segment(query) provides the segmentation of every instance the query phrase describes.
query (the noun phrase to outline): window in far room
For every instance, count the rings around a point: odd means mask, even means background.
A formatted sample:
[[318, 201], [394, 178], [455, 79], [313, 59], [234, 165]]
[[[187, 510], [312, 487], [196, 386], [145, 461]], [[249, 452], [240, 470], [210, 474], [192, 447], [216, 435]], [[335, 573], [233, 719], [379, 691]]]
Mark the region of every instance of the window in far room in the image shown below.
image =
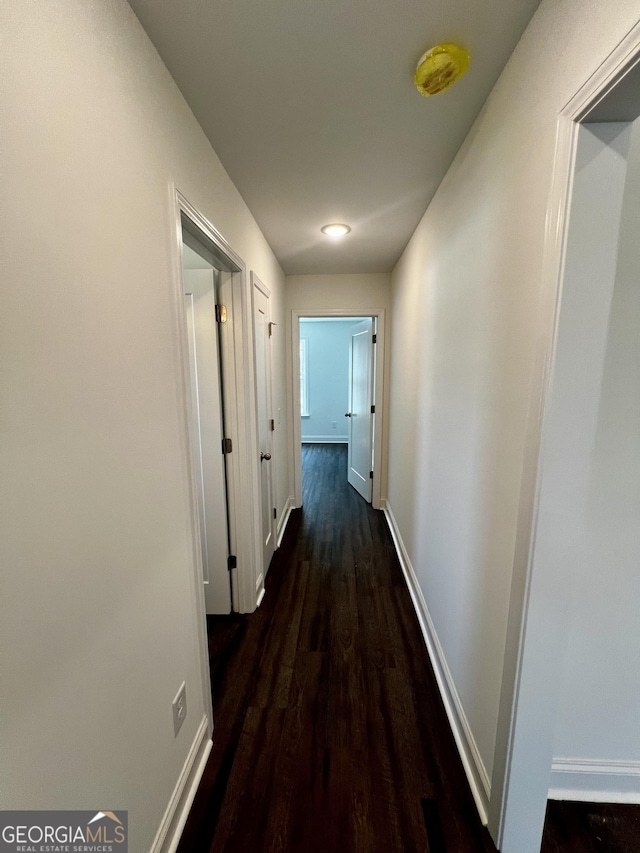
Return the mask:
[[309, 403], [308, 380], [308, 339], [301, 337], [300, 340], [300, 391], [301, 411], [300, 413], [302, 417], [309, 417]]

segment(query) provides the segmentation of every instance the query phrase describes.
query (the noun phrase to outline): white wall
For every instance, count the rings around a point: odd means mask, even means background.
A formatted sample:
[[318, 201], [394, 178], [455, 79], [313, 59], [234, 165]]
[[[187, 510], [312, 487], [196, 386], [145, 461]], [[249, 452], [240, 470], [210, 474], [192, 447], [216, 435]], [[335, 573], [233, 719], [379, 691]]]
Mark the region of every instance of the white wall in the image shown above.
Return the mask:
[[[389, 320], [391, 305], [391, 278], [389, 274], [367, 274], [286, 276], [286, 287], [287, 337], [288, 341], [287, 366], [289, 377], [289, 419], [291, 424], [294, 417], [299, 417], [299, 413], [293, 411], [292, 394], [291, 312], [295, 310], [301, 313], [336, 309], [353, 310], [355, 315], [366, 316], [369, 310], [384, 309], [387, 317], [384, 374], [384, 397], [382, 407], [382, 466], [381, 491], [383, 499], [386, 495], [387, 481], [390, 364], [389, 353]], [[294, 469], [294, 459], [291, 455], [289, 470]]]
[[[601, 337], [597, 369], [592, 371], [592, 404], [595, 408], [594, 434], [584, 461], [584, 504], [578, 521], [580, 546], [573, 558], [574, 582], [569, 620], [568, 643], [556, 733], [554, 795], [615, 797], [635, 791], [635, 800], [640, 802], [640, 619], [638, 611], [640, 592], [640, 388], [640, 241], [640, 119], [633, 126], [627, 165], [620, 229], [615, 227], [619, 219], [609, 213], [607, 221], [613, 223], [610, 246], [601, 227], [596, 238], [600, 249], [613, 255], [612, 273], [606, 308], [599, 318], [599, 334], [572, 341], [576, 371], [585, 370], [585, 355]], [[629, 143], [629, 131], [614, 124], [583, 131], [596, 138], [587, 140], [591, 174], [597, 157], [617, 157], [622, 172]], [[593, 204], [601, 208], [611, 192], [612, 169], [598, 183], [592, 182], [592, 205], [577, 204], [571, 227], [576, 229], [581, 215], [593, 220]], [[593, 227], [585, 222], [578, 237], [593, 242]], [[575, 283], [577, 298], [585, 299], [583, 274]], [[571, 435], [582, 427], [577, 411], [570, 427]], [[607, 148], [600, 153], [595, 146], [604, 138]], [[586, 255], [589, 246], [576, 248]], [[598, 284], [603, 289], [604, 279], [601, 275]]]
[[[176, 239], [170, 204], [171, 181], [207, 217], [273, 292], [274, 316], [283, 325], [284, 276], [256, 224], [125, 0], [8, 0], [3, 4], [2, 169], [3, 205], [10, 208], [3, 221], [3, 331], [2, 520], [3, 741], [2, 808], [128, 809], [132, 851], [149, 850], [204, 714], [193, 581], [188, 478], [178, 389], [180, 366], [176, 344], [171, 244]], [[188, 716], [178, 738], [173, 737], [171, 702], [183, 679], [187, 685]], [[275, 437], [282, 472], [276, 477], [282, 506], [288, 493], [285, 417]], [[275, 345], [274, 369], [284, 374], [284, 336]], [[286, 406], [285, 382], [277, 380], [275, 394], [281, 409]]]
[[352, 323], [341, 321], [324, 321], [300, 320], [300, 338], [307, 338], [309, 415], [301, 418], [302, 442], [348, 442], [348, 419], [344, 417], [349, 408], [349, 363]]
[[391, 276], [385, 273], [367, 274], [327, 275], [304, 275], [286, 276], [287, 310], [305, 311], [331, 309], [353, 309], [358, 312], [360, 308], [391, 308]]
[[613, 0], [605, 5], [593, 0], [543, 1], [393, 272], [393, 289], [388, 498], [398, 532], [429, 612], [451, 694], [458, 703], [461, 743], [487, 803], [493, 769], [520, 494], [535, 348], [541, 318], [548, 329], [553, 317], [540, 292], [547, 201], [553, 169], [558, 112], [638, 19], [637, 0]]

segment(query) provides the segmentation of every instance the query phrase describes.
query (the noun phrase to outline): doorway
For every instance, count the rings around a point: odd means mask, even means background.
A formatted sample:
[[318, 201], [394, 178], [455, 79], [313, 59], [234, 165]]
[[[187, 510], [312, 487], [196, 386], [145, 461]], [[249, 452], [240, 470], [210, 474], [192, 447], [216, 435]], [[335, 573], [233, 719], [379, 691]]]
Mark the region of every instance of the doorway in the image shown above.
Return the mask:
[[[175, 189], [175, 281], [176, 349], [182, 365], [180, 394], [184, 412], [183, 428], [185, 461], [189, 470], [195, 595], [198, 609], [203, 613], [253, 613], [257, 605], [256, 582], [262, 571], [259, 529], [259, 470], [256, 455], [257, 441], [253, 346], [252, 292], [244, 263], [213, 225]], [[207, 328], [204, 340], [193, 342], [197, 324]], [[202, 648], [204, 662], [208, 658], [203, 618]], [[202, 387], [208, 373], [208, 388]]]
[[532, 431], [538, 467], [527, 494], [532, 506], [531, 528], [523, 526], [522, 563], [516, 566], [509, 621], [519, 629], [518, 641], [508, 646], [492, 788], [496, 790], [489, 823], [500, 850], [539, 851], [547, 800], [640, 804], [640, 742], [637, 725], [639, 643], [637, 625], [640, 490], [639, 395], [637, 377], [640, 355], [640, 254], [637, 237], [640, 220], [640, 27], [630, 41], [621, 43], [569, 102], [559, 117], [556, 167], [550, 200], [546, 266], [547, 286], [557, 301], [554, 320], [541, 343], [549, 360], [548, 375], [540, 374], [543, 424]]
[[383, 398], [385, 310], [340, 310], [292, 311], [292, 373], [294, 477], [296, 506], [302, 506], [302, 443], [343, 444], [349, 448], [348, 467], [349, 483], [376, 509], [382, 509], [382, 472]]
[[219, 291], [222, 271], [211, 253], [183, 227], [182, 271], [191, 398], [189, 417], [193, 475], [196, 489], [201, 551], [201, 559], [206, 611], [210, 616], [228, 614], [232, 608], [232, 589], [229, 568], [230, 543], [229, 536], [227, 478], [225, 445], [224, 412], [219, 325]]
[[372, 487], [374, 416], [373, 408], [373, 363], [376, 349], [373, 340], [374, 318], [300, 318], [300, 411], [302, 444], [343, 444], [348, 448], [346, 473], [349, 482], [366, 501], [371, 503]]

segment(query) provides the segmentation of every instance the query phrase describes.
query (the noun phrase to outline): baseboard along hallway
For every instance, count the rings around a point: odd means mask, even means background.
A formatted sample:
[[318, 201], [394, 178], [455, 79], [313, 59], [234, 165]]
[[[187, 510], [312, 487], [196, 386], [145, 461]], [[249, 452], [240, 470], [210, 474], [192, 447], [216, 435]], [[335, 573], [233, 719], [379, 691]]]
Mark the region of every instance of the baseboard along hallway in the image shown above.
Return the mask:
[[179, 849], [181, 853], [192, 851], [340, 851], [344, 853], [420, 851], [470, 853], [496, 851], [486, 830], [480, 823], [452, 737], [409, 596], [383, 513], [375, 511], [346, 483], [347, 451], [344, 445], [304, 445], [303, 450], [303, 509], [293, 512], [283, 544], [275, 556], [267, 578], [267, 591], [262, 606], [252, 615], [209, 619], [215, 729], [213, 750]]
[[[493, 842], [480, 821], [452, 735], [416, 617], [383, 513], [372, 509], [346, 482], [347, 450], [345, 445], [307, 444], [303, 446], [303, 509], [293, 511], [281, 548], [275, 554], [267, 578], [267, 591], [261, 607], [250, 616], [209, 617], [208, 624], [214, 711], [214, 745], [179, 848], [179, 853], [236, 853], [282, 851], [289, 853], [418, 853], [497, 853]], [[550, 839], [545, 851], [556, 851], [562, 827]], [[592, 851], [596, 846], [569, 846], [569, 851]]]

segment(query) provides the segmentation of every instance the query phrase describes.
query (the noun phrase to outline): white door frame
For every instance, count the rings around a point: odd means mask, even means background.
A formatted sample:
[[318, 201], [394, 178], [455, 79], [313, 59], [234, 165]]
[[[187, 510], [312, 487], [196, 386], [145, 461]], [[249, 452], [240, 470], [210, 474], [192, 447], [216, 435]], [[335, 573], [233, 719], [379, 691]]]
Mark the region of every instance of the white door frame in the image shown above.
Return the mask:
[[[227, 614], [232, 611], [231, 580], [228, 568], [229, 542], [228, 500], [225, 457], [220, 451], [224, 434], [224, 411], [222, 403], [221, 367], [218, 325], [214, 312], [222, 273], [217, 268], [214, 261], [214, 269], [183, 269], [185, 308], [191, 363], [191, 444], [194, 451], [193, 468], [197, 484], [201, 549], [207, 614]], [[183, 240], [197, 252], [210, 254], [195, 241], [187, 230], [183, 228]], [[208, 332], [202, 329], [202, 322], [207, 323]], [[203, 257], [202, 268], [207, 263]]]
[[[250, 275], [251, 283], [252, 311], [252, 318], [254, 313], [254, 289], [259, 290], [267, 300], [268, 308], [267, 324], [268, 322], [267, 335], [271, 339], [271, 291], [252, 270]], [[270, 353], [267, 367], [268, 375], [267, 388], [265, 389], [270, 419], [274, 417], [273, 394], [272, 351]], [[261, 556], [261, 570], [256, 580], [256, 592], [259, 603], [264, 595], [264, 584], [269, 566], [264, 564]], [[271, 485], [271, 502], [274, 506], [275, 496], [275, 475], [277, 460], [273, 459], [274, 447], [274, 432], [272, 431], [270, 452], [272, 456]], [[277, 540], [277, 521], [273, 516], [270, 508], [270, 515], [271, 533], [275, 551]], [[258, 376], [257, 368], [254, 367], [256, 379], [256, 396]], [[261, 540], [261, 555], [263, 544]], [[262, 528], [260, 524], [261, 535], [262, 537]], [[262, 503], [260, 499], [260, 509]]]
[[[350, 324], [349, 360], [348, 437], [347, 481], [367, 502], [372, 503], [372, 481], [370, 477], [370, 471], [372, 467], [372, 448], [375, 423], [375, 414], [366, 411], [371, 408], [374, 389], [376, 345], [372, 344], [371, 337], [376, 327], [375, 319], [366, 318], [354, 325]], [[358, 443], [353, 434], [362, 430], [366, 426], [367, 462], [364, 471], [357, 469], [354, 464], [354, 448]], [[365, 368], [367, 372], [367, 382], [365, 411], [358, 414], [356, 410], [354, 385], [357, 389], [359, 383], [354, 382], [354, 375], [361, 379], [362, 361], [365, 361]], [[358, 349], [356, 337], [360, 339], [365, 334], [366, 358], [359, 362]]]
[[245, 264], [214, 226], [171, 184], [170, 189], [174, 235], [172, 242], [174, 291], [174, 322], [177, 356], [179, 360], [179, 400], [182, 411], [181, 424], [184, 460], [189, 476], [193, 565], [193, 590], [195, 611], [202, 616], [199, 635], [205, 697], [210, 697], [209, 659], [201, 571], [200, 540], [195, 480], [192, 469], [188, 416], [190, 400], [190, 392], [182, 275], [182, 224], [216, 256], [227, 271], [221, 274], [221, 296], [227, 309], [227, 322], [220, 327], [225, 423], [226, 437], [232, 440], [232, 451], [227, 457], [228, 508], [231, 554], [236, 557], [237, 567], [232, 569], [233, 609], [241, 613], [253, 612], [256, 607], [256, 578], [260, 561], [260, 539], [256, 512], [259, 505], [256, 408], [254, 390], [254, 362], [250, 286]]
[[[568, 233], [568, 224], [579, 126], [599, 102], [640, 62], [640, 23], [636, 25], [573, 96], [559, 114], [554, 169], [547, 213], [541, 292], [540, 331], [537, 340], [521, 492], [507, 636], [489, 814], [489, 828], [498, 848], [506, 853], [538, 853], [551, 773], [562, 655], [567, 639], [567, 626], [561, 606], [566, 599], [564, 578], [555, 575], [546, 561], [536, 560], [540, 501], [544, 472], [541, 462], [549, 420], [549, 410]], [[536, 755], [535, 767], [525, 757]], [[535, 714], [530, 713], [535, 700]]]
[[350, 309], [331, 309], [309, 310], [293, 309], [291, 313], [291, 345], [292, 365], [291, 380], [292, 406], [290, 428], [293, 439], [294, 507], [302, 507], [302, 478], [300, 406], [299, 319], [304, 318], [357, 318], [372, 317], [376, 319], [376, 336], [374, 403], [376, 407], [374, 426], [372, 505], [374, 509], [383, 509], [382, 482], [383, 438], [385, 427], [384, 421], [384, 406], [385, 338], [385, 322], [386, 312], [384, 308], [362, 308]]

